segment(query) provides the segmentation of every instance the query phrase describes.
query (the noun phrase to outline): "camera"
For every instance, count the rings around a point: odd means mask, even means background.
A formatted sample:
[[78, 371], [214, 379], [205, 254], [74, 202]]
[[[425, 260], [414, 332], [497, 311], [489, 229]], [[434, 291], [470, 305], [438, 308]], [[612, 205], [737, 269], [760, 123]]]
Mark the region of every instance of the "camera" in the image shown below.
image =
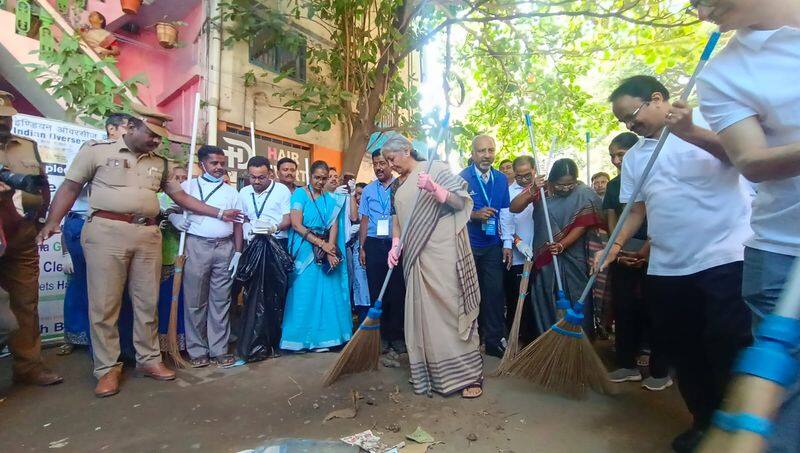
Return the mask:
[[12, 172], [4, 165], [0, 164], [0, 182], [7, 184], [13, 189], [21, 190], [33, 194], [39, 194], [44, 186], [45, 184], [45, 178], [40, 175], [24, 175]]

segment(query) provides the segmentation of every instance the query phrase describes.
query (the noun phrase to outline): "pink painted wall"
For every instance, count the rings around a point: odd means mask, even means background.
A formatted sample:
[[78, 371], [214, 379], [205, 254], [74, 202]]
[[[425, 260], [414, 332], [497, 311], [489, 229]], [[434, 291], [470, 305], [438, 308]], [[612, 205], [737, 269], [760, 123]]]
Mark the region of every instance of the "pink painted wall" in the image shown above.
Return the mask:
[[[143, 73], [147, 79], [147, 84], [140, 86], [138, 94], [146, 104], [174, 117], [168, 128], [175, 134], [187, 135], [191, 133], [192, 112], [195, 93], [199, 90], [202, 77], [202, 70], [199, 57], [205, 48], [204, 36], [198, 37], [205, 18], [203, 2], [199, 1], [181, 17], [176, 17], [176, 5], [165, 1], [156, 2], [152, 5], [143, 6], [138, 17], [123, 14], [118, 1], [99, 2], [95, 0], [88, 3], [87, 11], [97, 10], [106, 16], [109, 29], [119, 36], [120, 54], [117, 65], [123, 80]], [[170, 20], [181, 20], [189, 25], [178, 27], [180, 47], [165, 49], [160, 46], [157, 39], [154, 25], [157, 20], [167, 15]], [[140, 27], [139, 35], [130, 35], [120, 28], [126, 21], [135, 21]], [[130, 40], [136, 42], [124, 42]]]

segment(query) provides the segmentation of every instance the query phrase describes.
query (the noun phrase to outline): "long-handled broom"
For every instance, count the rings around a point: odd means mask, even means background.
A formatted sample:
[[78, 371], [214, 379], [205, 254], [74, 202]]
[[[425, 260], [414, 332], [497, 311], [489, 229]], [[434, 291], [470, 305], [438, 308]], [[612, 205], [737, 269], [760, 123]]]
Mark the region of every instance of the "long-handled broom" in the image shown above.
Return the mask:
[[[191, 365], [181, 356], [177, 333], [177, 327], [179, 300], [182, 286], [183, 269], [185, 262], [184, 248], [185, 248], [186, 231], [183, 231], [180, 236], [178, 252], [174, 267], [172, 295], [167, 336], [168, 350], [169, 355], [176, 367], [181, 368], [186, 368]], [[191, 185], [193, 174], [194, 160], [196, 149], [200, 107], [200, 94], [196, 93], [195, 100], [191, 142], [190, 146], [188, 168], [189, 188]], [[188, 216], [188, 212], [184, 211], [184, 219]]]
[[[522, 351], [511, 365], [508, 374], [524, 378], [548, 390], [575, 396], [582, 396], [590, 388], [600, 393], [611, 393], [606, 369], [582, 329], [584, 303], [590, 292], [597, 276], [595, 272], [590, 278], [579, 299], [572, 308], [568, 310], [565, 317]], [[707, 62], [720, 37], [720, 32], [714, 32], [710, 37], [699, 62], [682, 95], [681, 100], [686, 101], [694, 87], [697, 77]], [[635, 200], [639, 193], [670, 133], [669, 128], [664, 128], [657, 144], [641, 176], [636, 183], [632, 193], [631, 199]], [[629, 214], [634, 203], [628, 203], [622, 213], [617, 224], [601, 254], [601, 263], [605, 261]]]
[[774, 312], [765, 318], [758, 327], [754, 345], [741, 352], [734, 368], [735, 377], [728, 391], [728, 396], [723, 404], [723, 409], [716, 412], [713, 418], [713, 426], [700, 446], [699, 451], [703, 453], [729, 452], [738, 453], [754, 453], [764, 451], [772, 428], [770, 420], [774, 419], [784, 400], [786, 389], [797, 381], [800, 364], [791, 354], [800, 343], [800, 258], [794, 264], [785, 289]]
[[[497, 368], [490, 376], [497, 376], [507, 373], [512, 362], [519, 352], [519, 333], [525, 299], [529, 293], [528, 286], [530, 275], [533, 268], [533, 257], [529, 257], [524, 264], [522, 276], [520, 282], [518, 299], [511, 330], [510, 328], [506, 349]], [[562, 288], [562, 283], [560, 273], [558, 266], [557, 257], [553, 255], [558, 288], [556, 306], [563, 309], [569, 308], [569, 303]], [[535, 169], [537, 176], [541, 174], [537, 164], [535, 143], [532, 124], [530, 115], [526, 113], [525, 118], [531, 149], [531, 154], [534, 160]], [[545, 203], [544, 207], [546, 217], [548, 221], [547, 225], [550, 241], [553, 242], [553, 237], [551, 228], [549, 224], [549, 215]], [[551, 146], [550, 153], [551, 157], [554, 152], [557, 141], [554, 139]], [[544, 201], [544, 189], [540, 188], [540, 195]]]
[[[377, 370], [380, 354], [380, 318], [382, 314], [382, 300], [389, 283], [394, 268], [389, 268], [377, 299], [356, 332], [340, 354], [336, 362], [326, 375], [323, 382], [323, 386], [328, 386], [335, 382], [338, 378], [344, 375]], [[449, 114], [445, 114], [437, 139], [435, 147], [428, 150], [428, 162], [426, 172], [430, 172], [436, 151], [443, 140], [447, 137], [446, 132], [448, 128]], [[411, 210], [411, 218], [422, 195], [422, 190], [419, 191]], [[408, 229], [401, 231], [400, 243], [401, 247], [404, 242]]]

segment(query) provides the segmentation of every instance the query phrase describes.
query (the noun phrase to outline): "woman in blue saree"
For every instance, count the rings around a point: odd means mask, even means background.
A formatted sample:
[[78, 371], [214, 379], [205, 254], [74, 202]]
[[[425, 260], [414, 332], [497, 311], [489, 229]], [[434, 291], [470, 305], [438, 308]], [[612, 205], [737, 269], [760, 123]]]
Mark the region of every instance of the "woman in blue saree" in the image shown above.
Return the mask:
[[[289, 234], [289, 250], [296, 263], [287, 297], [280, 346], [283, 350], [326, 352], [329, 348], [341, 345], [349, 340], [352, 334], [352, 320], [350, 307], [347, 268], [342, 261], [345, 248], [345, 234], [344, 221], [347, 214], [343, 208], [344, 197], [337, 198], [323, 190], [330, 170], [325, 162], [315, 161], [310, 168], [310, 185], [293, 193], [291, 201], [291, 211], [292, 229]], [[322, 249], [315, 259], [314, 248]]]

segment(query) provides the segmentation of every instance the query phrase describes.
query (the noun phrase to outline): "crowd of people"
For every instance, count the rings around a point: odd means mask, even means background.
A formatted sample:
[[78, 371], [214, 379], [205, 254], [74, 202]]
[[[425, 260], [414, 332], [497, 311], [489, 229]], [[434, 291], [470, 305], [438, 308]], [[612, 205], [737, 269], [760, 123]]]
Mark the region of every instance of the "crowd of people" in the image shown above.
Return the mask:
[[[584, 329], [592, 340], [614, 330], [616, 365], [607, 378], [614, 382], [641, 381], [644, 388], [655, 392], [672, 386], [674, 378], [694, 422], [671, 444], [677, 452], [693, 451], [710, 425], [725, 393], [736, 354], [752, 341], [751, 329], [773, 310], [793, 262], [800, 254], [800, 123], [798, 91], [784, 86], [800, 63], [800, 8], [795, 1], [771, 0], [767, 9], [750, 0], [692, 1], [700, 18], [738, 32], [698, 78], [700, 109], [672, 101], [670, 91], [652, 75], [625, 78], [608, 97], [612, 113], [629, 131], [614, 137], [607, 152], [618, 176], [600, 172], [581, 183], [575, 161], [559, 158], [545, 174], [527, 153], [495, 165], [497, 144], [490, 135], [473, 138], [468, 168], [455, 175], [444, 162], [427, 162], [406, 138], [394, 133], [371, 157], [375, 179], [367, 185], [319, 160], [310, 166], [307, 186], [296, 185], [297, 162], [283, 158], [275, 166], [259, 155], [247, 162], [247, 184], [238, 191], [226, 182], [226, 158], [221, 148], [205, 145], [196, 152], [202, 174], [195, 178], [153, 153], [166, 131], [167, 116], [138, 106], [133, 116], [113, 115], [106, 120], [109, 140], [86, 143], [69, 166], [64, 182], [49, 204], [49, 190], [23, 194], [0, 182], [5, 250], [0, 260], [0, 285], [9, 292], [17, 332], [9, 337], [15, 381], [41, 385], [59, 384], [63, 378], [42, 364], [37, 319], [38, 243], [61, 230], [71, 278], [65, 302], [66, 342], [62, 354], [81, 344], [91, 348], [99, 398], [118, 393], [123, 361], [133, 361], [140, 374], [167, 381], [176, 376], [162, 361], [174, 280], [182, 272], [178, 337], [192, 367], [235, 366], [238, 361], [264, 360], [285, 353], [324, 352], [344, 346], [377, 299], [389, 268], [395, 268], [382, 299], [382, 351], [408, 355], [413, 391], [476, 398], [483, 393], [483, 355], [503, 356], [519, 291], [527, 292], [519, 339], [524, 344], [535, 339], [557, 322], [558, 271], [567, 300], [576, 301], [594, 272], [604, 276], [585, 302]], [[0, 162], [23, 175], [40, 172], [35, 143], [10, 134], [13, 97], [0, 92]], [[799, 450], [800, 388], [794, 386], [777, 418], [770, 441], [773, 452]], [[640, 193], [633, 193], [665, 127], [671, 133]], [[598, 253], [628, 203], [633, 206], [604, 262]], [[520, 288], [525, 261], [534, 263], [528, 288]], [[178, 255], [180, 233], [185, 233], [185, 267]]]

